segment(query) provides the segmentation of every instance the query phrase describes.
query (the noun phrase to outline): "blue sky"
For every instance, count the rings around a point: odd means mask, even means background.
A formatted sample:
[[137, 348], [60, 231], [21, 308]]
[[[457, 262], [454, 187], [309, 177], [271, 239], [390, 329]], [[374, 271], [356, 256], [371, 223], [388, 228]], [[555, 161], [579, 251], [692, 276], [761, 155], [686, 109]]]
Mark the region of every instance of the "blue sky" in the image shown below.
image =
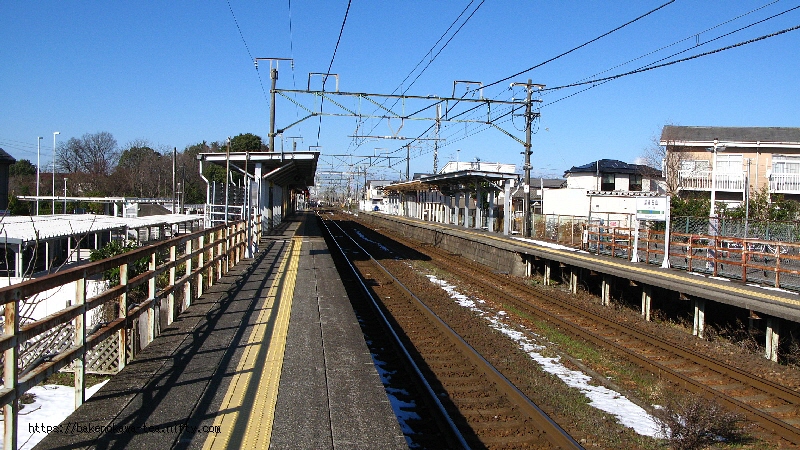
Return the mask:
[[[214, 1], [151, 2], [0, 2], [0, 146], [16, 158], [36, 161], [36, 137], [43, 136], [41, 162], [45, 167], [51, 160], [54, 131], [60, 131], [59, 141], [101, 131], [111, 132], [122, 147], [141, 138], [162, 151], [251, 132], [267, 138], [269, 118], [269, 72], [267, 62], [255, 69], [252, 58], [293, 57], [296, 64], [280, 63], [278, 89], [306, 89], [309, 72], [327, 72], [348, 2], [344, 1]], [[664, 124], [716, 126], [800, 126], [800, 34], [800, 29], [738, 48], [643, 73], [620, 78], [564, 99], [582, 88], [544, 92], [533, 139], [533, 176], [561, 176], [566, 169], [602, 158], [636, 162]], [[479, 81], [487, 85], [550, 59], [662, 5], [667, 0], [563, 1], [363, 1], [353, 0], [331, 70], [339, 75], [341, 91], [386, 94], [394, 91], [468, 5], [467, 15], [480, 6], [407, 92], [412, 95], [451, 96], [454, 80]], [[524, 96], [523, 89], [509, 90], [509, 82], [531, 79], [550, 88], [576, 82], [602, 72], [602, 77], [628, 71], [681, 51], [680, 59], [800, 25], [800, 8], [705, 45], [696, 45], [800, 5], [800, 1], [699, 1], [677, 0], [653, 14], [550, 63], [484, 90], [484, 97], [507, 100]], [[356, 118], [325, 117], [309, 119], [285, 132], [287, 136], [302, 136], [298, 149], [320, 146], [323, 170], [347, 170], [349, 162], [362, 168], [367, 162], [357, 156], [387, 152], [404, 157], [401, 140], [354, 140]], [[448, 160], [475, 160], [522, 164], [522, 146], [498, 130], [461, 123], [443, 125], [439, 168]], [[432, 124], [425, 121], [367, 121], [357, 133], [417, 137]], [[432, 172], [432, 140], [412, 144], [411, 172]], [[278, 97], [277, 128], [283, 128], [306, 114], [292, 103]], [[395, 177], [404, 164], [395, 159], [391, 169], [384, 160], [367, 169], [370, 178]], [[522, 117], [498, 125], [524, 140]], [[374, 107], [344, 97], [345, 106], [368, 114]], [[317, 110], [314, 96], [296, 95], [296, 101]], [[674, 46], [616, 68], [620, 64], [677, 42]], [[707, 32], [702, 32], [762, 6], [759, 10]], [[313, 78], [312, 88], [320, 87], [320, 78]], [[337, 109], [326, 102], [325, 112]]]

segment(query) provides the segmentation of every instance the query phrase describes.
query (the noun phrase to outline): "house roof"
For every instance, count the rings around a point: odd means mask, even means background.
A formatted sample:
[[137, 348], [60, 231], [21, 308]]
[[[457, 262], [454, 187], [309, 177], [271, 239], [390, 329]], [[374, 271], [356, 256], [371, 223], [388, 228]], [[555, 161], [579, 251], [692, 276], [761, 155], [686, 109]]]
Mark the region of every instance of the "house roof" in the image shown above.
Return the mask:
[[800, 145], [800, 127], [722, 127], [700, 126], [677, 126], [667, 125], [662, 129], [661, 144], [666, 145], [672, 141], [679, 145], [687, 145], [692, 142], [707, 146], [709, 142], [713, 144], [714, 139], [727, 144], [736, 143], [760, 143], [764, 145], [775, 144], [793, 144]]
[[609, 173], [632, 174], [653, 173], [657, 176], [661, 175], [660, 171], [645, 165], [633, 164], [626, 163], [618, 160], [602, 159], [580, 166], [574, 166], [565, 172], [565, 178], [568, 174], [579, 173]]
[[8, 164], [12, 164], [16, 162], [16, 159], [9, 154], [1, 148], [0, 149], [0, 164], [4, 163]]

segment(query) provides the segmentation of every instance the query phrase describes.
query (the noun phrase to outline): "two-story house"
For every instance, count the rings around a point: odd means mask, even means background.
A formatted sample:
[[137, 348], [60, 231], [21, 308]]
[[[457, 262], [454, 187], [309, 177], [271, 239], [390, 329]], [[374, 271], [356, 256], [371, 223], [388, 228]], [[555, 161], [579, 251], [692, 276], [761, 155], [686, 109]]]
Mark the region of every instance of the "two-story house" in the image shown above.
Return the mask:
[[709, 192], [716, 202], [725, 202], [734, 205], [744, 201], [747, 187], [751, 190], [767, 189], [770, 194], [783, 194], [788, 198], [800, 200], [800, 128], [778, 127], [711, 127], [689, 126], [664, 126], [659, 144], [665, 146], [668, 163], [667, 177], [675, 181], [681, 192]]
[[616, 226], [631, 226], [636, 209], [636, 196], [664, 195], [663, 178], [659, 170], [643, 165], [626, 163], [618, 160], [602, 159], [580, 166], [575, 166], [565, 172], [566, 188], [543, 191], [543, 213], [547, 215], [588, 217], [594, 220], [602, 220]]

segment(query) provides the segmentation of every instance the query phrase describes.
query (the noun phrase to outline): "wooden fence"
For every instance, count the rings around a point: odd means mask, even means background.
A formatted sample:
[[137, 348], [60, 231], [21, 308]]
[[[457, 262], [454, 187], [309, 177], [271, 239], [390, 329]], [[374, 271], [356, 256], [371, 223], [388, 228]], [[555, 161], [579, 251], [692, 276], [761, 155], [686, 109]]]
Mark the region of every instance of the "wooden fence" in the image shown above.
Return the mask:
[[[3, 448], [16, 449], [19, 398], [27, 391], [61, 369], [70, 368], [74, 375], [76, 408], [85, 401], [85, 375], [87, 363], [92, 357], [91, 351], [108, 339], [118, 342], [116, 370], [122, 370], [140, 346], [128, 342], [136, 333], [134, 323], [142, 322], [147, 328], [140, 340], [145, 346], [159, 334], [161, 320], [159, 312], [166, 302], [166, 324], [172, 323], [177, 315], [244, 257], [248, 245], [258, 241], [260, 222], [249, 228], [244, 220], [195, 232], [134, 250], [108, 259], [83, 265], [0, 289], [0, 306], [5, 307], [3, 333], [0, 339], [0, 350], [4, 355], [3, 387], [0, 391], [0, 402], [3, 406], [5, 435]], [[22, 323], [19, 316], [20, 303], [35, 295], [71, 283], [76, 284], [75, 303], [40, 320]], [[44, 358], [39, 358], [36, 365], [20, 371], [20, 353], [27, 343], [60, 328], [70, 328], [73, 334], [72, 345], [60, 351], [53, 351]], [[119, 284], [91, 298], [86, 297], [86, 279], [101, 277], [104, 272], [114, 269], [119, 270]], [[116, 313], [113, 318], [88, 330], [87, 313], [103, 306]], [[147, 260], [145, 270], [133, 277], [133, 266]], [[135, 291], [143, 298], [136, 303], [131, 300]]]

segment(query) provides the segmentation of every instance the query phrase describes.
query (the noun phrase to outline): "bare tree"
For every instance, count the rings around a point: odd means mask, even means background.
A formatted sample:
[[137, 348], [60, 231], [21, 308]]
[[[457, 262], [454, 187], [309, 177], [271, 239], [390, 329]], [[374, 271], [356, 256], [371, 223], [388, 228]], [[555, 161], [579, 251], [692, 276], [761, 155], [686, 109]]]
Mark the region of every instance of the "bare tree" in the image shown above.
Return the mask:
[[94, 176], [107, 176], [111, 174], [117, 162], [119, 155], [117, 143], [112, 134], [104, 131], [92, 134], [86, 133], [80, 138], [71, 138], [57, 148], [56, 165], [59, 170], [70, 173], [84, 173]]
[[671, 196], [679, 193], [681, 187], [680, 185], [679, 174], [683, 162], [688, 159], [686, 153], [682, 152], [680, 147], [676, 147], [667, 140], [665, 145], [661, 145], [661, 138], [653, 136], [649, 145], [645, 148], [641, 157], [645, 165], [655, 169], [660, 169], [666, 181], [666, 186], [667, 194]]

